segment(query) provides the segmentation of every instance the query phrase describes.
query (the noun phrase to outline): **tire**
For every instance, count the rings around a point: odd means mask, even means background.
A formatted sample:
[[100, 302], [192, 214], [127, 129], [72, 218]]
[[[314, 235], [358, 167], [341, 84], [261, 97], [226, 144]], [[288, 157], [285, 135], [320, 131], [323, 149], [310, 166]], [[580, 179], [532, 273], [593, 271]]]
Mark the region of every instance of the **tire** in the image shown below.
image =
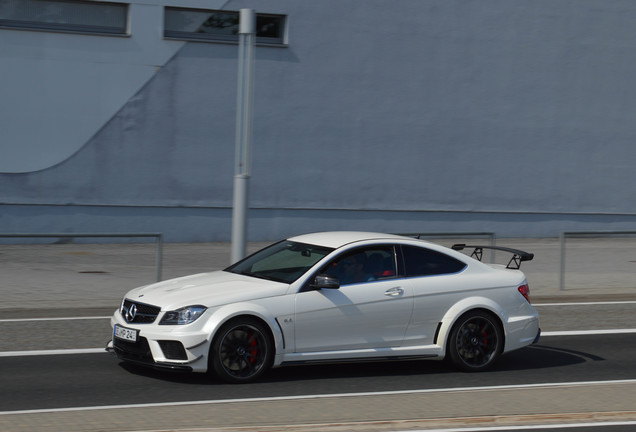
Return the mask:
[[491, 314], [484, 311], [470, 311], [459, 318], [452, 329], [447, 348], [449, 358], [452, 364], [461, 371], [474, 372], [486, 370], [495, 362], [503, 350], [504, 339], [501, 327], [497, 319]]
[[268, 328], [260, 322], [246, 317], [233, 320], [221, 327], [214, 339], [210, 353], [210, 361], [212, 368], [217, 376], [224, 381], [232, 383], [244, 383], [251, 382], [259, 378], [271, 366], [273, 358], [273, 343]]

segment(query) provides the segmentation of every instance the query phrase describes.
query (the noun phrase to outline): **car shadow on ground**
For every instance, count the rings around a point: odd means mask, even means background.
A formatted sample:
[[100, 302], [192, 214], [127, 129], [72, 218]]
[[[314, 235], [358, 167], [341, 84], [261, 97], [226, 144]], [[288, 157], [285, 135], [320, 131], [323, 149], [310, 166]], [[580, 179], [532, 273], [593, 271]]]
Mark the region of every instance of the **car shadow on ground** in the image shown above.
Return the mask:
[[[393, 360], [366, 362], [328, 363], [286, 366], [272, 369], [259, 379], [258, 383], [304, 382], [322, 380], [386, 378], [391, 379], [408, 379], [408, 377], [439, 376], [450, 374], [462, 374], [467, 382], [481, 380], [482, 375], [509, 372], [533, 371], [566, 367], [593, 361], [601, 361], [605, 359], [593, 354], [577, 351], [539, 345], [533, 345], [501, 356], [489, 371], [474, 374], [460, 372], [446, 361], [420, 360]], [[159, 370], [123, 362], [119, 366], [128, 373], [162, 381], [194, 385], [224, 384], [211, 374], [199, 374]], [[475, 379], [468, 379], [472, 374]]]
[[605, 359], [589, 353], [538, 345], [534, 345], [501, 356], [491, 368], [486, 371], [478, 373], [466, 373], [458, 371], [454, 366], [447, 361], [419, 360], [386, 361], [378, 362], [309, 365], [289, 366], [271, 370], [261, 381], [275, 382], [297, 380], [305, 380], [347, 378], [397, 377], [424, 376], [448, 374], [460, 374], [464, 376], [490, 374], [502, 372], [525, 371], [535, 371], [543, 369], [553, 369], [577, 365], [590, 361], [601, 361]]
[[494, 371], [512, 371], [533, 370], [555, 368], [575, 365], [591, 361], [603, 361], [603, 358], [591, 353], [555, 347], [536, 344], [519, 350], [508, 353], [500, 357], [491, 370]]

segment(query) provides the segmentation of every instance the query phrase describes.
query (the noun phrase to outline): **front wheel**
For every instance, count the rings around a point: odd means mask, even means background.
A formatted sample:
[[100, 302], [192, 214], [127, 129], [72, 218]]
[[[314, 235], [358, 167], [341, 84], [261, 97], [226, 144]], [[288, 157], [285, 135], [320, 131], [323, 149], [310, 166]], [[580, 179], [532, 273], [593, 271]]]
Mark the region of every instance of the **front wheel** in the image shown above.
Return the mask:
[[264, 373], [271, 365], [273, 357], [273, 344], [267, 328], [256, 320], [245, 318], [232, 321], [222, 327], [215, 337], [210, 354], [212, 367], [218, 377], [227, 382], [236, 383], [244, 383], [254, 381]]
[[503, 333], [498, 322], [491, 314], [481, 311], [471, 311], [460, 317], [452, 329], [448, 343], [448, 355], [451, 362], [459, 369], [465, 371], [481, 371], [490, 367], [498, 357], [503, 349]]

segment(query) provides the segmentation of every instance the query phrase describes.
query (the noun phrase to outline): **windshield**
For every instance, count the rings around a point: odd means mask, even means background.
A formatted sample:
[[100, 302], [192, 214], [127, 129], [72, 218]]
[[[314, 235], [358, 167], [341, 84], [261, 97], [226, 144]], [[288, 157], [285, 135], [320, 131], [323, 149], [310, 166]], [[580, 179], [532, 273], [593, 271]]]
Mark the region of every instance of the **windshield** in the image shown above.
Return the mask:
[[282, 241], [265, 248], [229, 267], [224, 271], [250, 276], [291, 284], [323, 258], [334, 250], [333, 249], [324, 247], [288, 241]]

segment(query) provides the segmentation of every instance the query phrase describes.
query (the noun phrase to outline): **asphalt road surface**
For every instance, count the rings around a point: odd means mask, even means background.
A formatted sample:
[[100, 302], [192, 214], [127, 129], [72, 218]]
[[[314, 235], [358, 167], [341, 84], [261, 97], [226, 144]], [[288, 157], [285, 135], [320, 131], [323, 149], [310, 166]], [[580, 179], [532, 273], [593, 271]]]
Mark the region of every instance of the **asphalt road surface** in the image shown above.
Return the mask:
[[[102, 352], [51, 355], [47, 350], [97, 348], [104, 347], [110, 334], [107, 317], [98, 315], [69, 320], [56, 316], [33, 318], [27, 316], [3, 318], [0, 322], [1, 339], [0, 348], [0, 430], [170, 430], [190, 428], [269, 430], [329, 430], [347, 425], [343, 430], [429, 430], [456, 425], [484, 427], [550, 423], [578, 425], [586, 431], [617, 431], [636, 430], [636, 423], [616, 424], [611, 421], [636, 422], [636, 302], [538, 306], [545, 335], [536, 345], [502, 356], [493, 369], [483, 373], [460, 373], [441, 361], [413, 361], [283, 367], [271, 371], [258, 383], [228, 386], [207, 375], [160, 372], [121, 363], [112, 355]], [[594, 428], [586, 425], [590, 422], [602, 422]]]

